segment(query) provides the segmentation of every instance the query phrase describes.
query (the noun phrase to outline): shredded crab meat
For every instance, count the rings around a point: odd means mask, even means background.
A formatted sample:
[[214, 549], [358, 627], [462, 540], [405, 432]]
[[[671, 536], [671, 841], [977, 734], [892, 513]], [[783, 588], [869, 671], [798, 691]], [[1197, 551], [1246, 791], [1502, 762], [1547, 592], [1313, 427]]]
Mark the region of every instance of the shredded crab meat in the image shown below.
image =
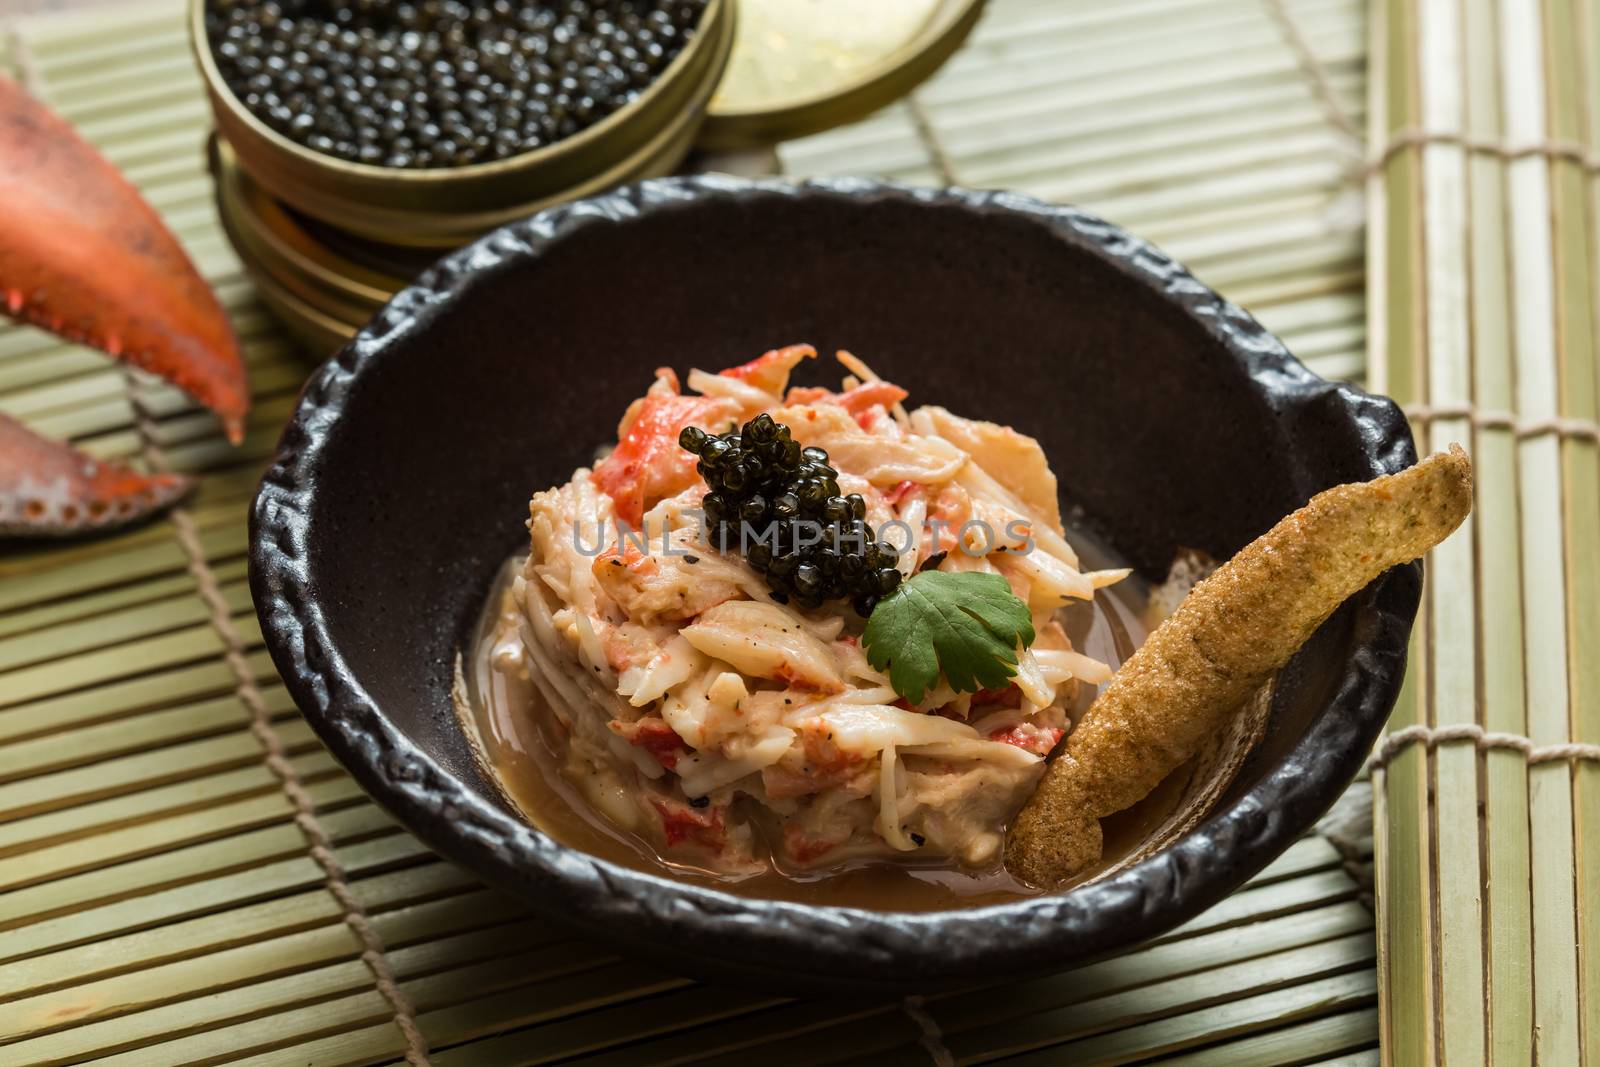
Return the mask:
[[[961, 417], [940, 408], [906, 409], [907, 392], [847, 352], [838, 355], [849, 374], [840, 390], [790, 386], [789, 373], [816, 353], [804, 345], [777, 349], [719, 374], [693, 369], [682, 379], [664, 367], [619, 423], [617, 444], [592, 470], [578, 469], [566, 484], [534, 494], [529, 507], [529, 556], [514, 588], [527, 667], [560, 724], [561, 766], [599, 812], [667, 856], [728, 873], [823, 868], [863, 858], [937, 860], [974, 868], [996, 863], [1006, 824], [1042, 775], [1045, 757], [1070, 726], [1065, 709], [1080, 684], [1099, 685], [1111, 668], [1075, 650], [1052, 614], [1068, 599], [1086, 600], [1127, 572], [1083, 572], [1062, 531], [1055, 479], [1036, 441], [1010, 428]], [[810, 611], [775, 602], [765, 581], [737, 552], [721, 553], [705, 542], [696, 517], [705, 486], [676, 438], [686, 425], [723, 432], [764, 411], [788, 427], [797, 442], [827, 449], [843, 493], [860, 493], [875, 531], [897, 522], [901, 574], [909, 579], [921, 566], [1002, 574], [1035, 615], [1036, 642], [1020, 652], [1011, 686], [998, 692], [955, 693], [942, 678], [915, 708], [899, 697], [859, 646], [863, 621], [842, 602]], [[998, 535], [981, 539], [961, 524], [986, 522]]]
[[789, 610], [772, 602], [731, 601], [708, 610], [681, 631], [684, 638], [704, 655], [720, 660], [751, 677], [780, 682], [789, 687], [832, 693], [842, 690], [846, 685], [838, 664], [828, 645], [795, 620]]

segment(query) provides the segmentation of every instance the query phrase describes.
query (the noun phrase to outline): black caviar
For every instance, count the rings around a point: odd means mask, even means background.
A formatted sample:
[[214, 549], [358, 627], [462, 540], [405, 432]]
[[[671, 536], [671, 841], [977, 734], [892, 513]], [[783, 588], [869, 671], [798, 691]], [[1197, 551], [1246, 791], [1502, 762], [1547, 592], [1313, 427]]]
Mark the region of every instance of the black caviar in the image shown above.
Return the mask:
[[825, 449], [799, 446], [787, 428], [763, 412], [736, 431], [715, 435], [691, 426], [680, 433], [679, 445], [701, 458], [696, 467], [710, 488], [702, 503], [711, 542], [722, 551], [742, 550], [748, 562], [765, 576], [776, 601], [814, 608], [831, 599], [849, 599], [859, 615], [868, 616], [879, 599], [899, 586], [898, 551], [891, 543], [877, 539], [871, 526], [865, 522], [866, 503], [859, 494], [841, 495], [836, 470], [829, 465]]
[[210, 46], [223, 79], [242, 104], [274, 130], [315, 151], [354, 162], [397, 168], [453, 167], [501, 159], [570, 137], [633, 101], [679, 53], [693, 33], [708, 0], [472, 0], [207, 0], [205, 20]]

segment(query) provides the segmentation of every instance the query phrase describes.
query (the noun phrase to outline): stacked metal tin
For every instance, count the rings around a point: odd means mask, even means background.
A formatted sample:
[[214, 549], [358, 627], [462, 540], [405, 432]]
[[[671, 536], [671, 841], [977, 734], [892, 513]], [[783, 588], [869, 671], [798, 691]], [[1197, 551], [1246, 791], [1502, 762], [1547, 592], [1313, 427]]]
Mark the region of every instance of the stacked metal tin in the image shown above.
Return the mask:
[[[365, 109], [367, 92], [382, 106], [354, 126], [336, 111], [318, 111], [317, 100], [335, 98], [324, 64], [331, 51], [372, 47], [355, 31], [377, 19], [401, 22], [371, 61], [463, 85], [467, 123], [496, 108], [507, 114], [503, 88], [478, 72], [479, 91], [435, 57], [441, 35], [459, 40], [496, 20], [537, 19], [546, 40], [567, 41], [549, 21], [566, 9], [624, 41], [619, 23], [641, 4], [572, 0], [564, 4], [503, 0], [191, 0], [190, 31], [216, 122], [212, 162], [222, 223], [264, 300], [313, 351], [329, 352], [353, 334], [384, 302], [437, 257], [506, 222], [628, 181], [674, 173], [696, 143], [721, 149], [763, 145], [853, 120], [905, 94], [948, 58], [976, 21], [984, 0], [881, 0], [866, 10], [855, 0], [741, 0], [686, 0], [669, 9], [690, 24], [664, 26], [663, 35], [679, 34], [675, 53], [651, 66], [624, 44], [637, 69], [651, 72], [647, 85], [630, 87], [620, 106], [579, 126], [569, 121], [555, 137], [529, 136], [533, 147], [496, 150], [480, 138], [481, 158], [462, 150], [452, 166], [418, 165], [420, 155], [396, 119], [399, 149], [373, 130], [385, 107], [405, 112], [375, 78], [342, 76], [346, 102]], [[508, 31], [503, 48], [508, 63], [524, 62], [512, 49], [543, 41]], [[585, 93], [557, 64], [551, 82]], [[581, 75], [602, 76], [592, 59], [585, 59]], [[336, 56], [335, 73], [352, 69]]]

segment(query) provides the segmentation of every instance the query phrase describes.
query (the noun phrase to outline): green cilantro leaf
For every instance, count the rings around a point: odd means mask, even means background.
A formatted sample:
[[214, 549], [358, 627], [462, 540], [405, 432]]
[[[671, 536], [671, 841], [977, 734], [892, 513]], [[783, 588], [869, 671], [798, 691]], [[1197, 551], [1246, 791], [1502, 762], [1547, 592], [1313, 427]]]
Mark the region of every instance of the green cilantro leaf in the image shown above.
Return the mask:
[[1005, 687], [1016, 671], [1016, 646], [1027, 647], [1036, 638], [1029, 610], [1000, 575], [971, 572], [948, 573], [930, 569], [914, 576], [878, 602], [869, 619], [861, 641], [873, 668], [888, 671], [894, 689], [912, 704], [918, 704], [943, 674], [953, 690], [967, 692]]

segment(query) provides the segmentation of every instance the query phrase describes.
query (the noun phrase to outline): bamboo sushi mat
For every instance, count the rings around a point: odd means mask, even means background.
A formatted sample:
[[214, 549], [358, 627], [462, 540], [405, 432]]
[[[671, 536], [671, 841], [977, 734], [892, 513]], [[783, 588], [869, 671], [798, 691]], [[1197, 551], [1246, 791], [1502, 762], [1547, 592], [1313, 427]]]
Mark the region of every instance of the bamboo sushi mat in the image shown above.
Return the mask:
[[[108, 540], [0, 555], [0, 1063], [349, 1065], [398, 1062], [405, 1042], [251, 729], [224, 656], [237, 641], [285, 749], [439, 1065], [903, 1062], [907, 1064], [1172, 1062], [1231, 1065], [1376, 1061], [1377, 1020], [1367, 787], [1359, 782], [1332, 816], [1233, 897], [1154, 944], [1079, 971], [923, 1002], [800, 1002], [693, 983], [568, 937], [427, 850], [362, 795], [301, 722], [264, 653], [245, 582], [245, 513], [257, 479], [309, 366], [256, 301], [215, 219], [201, 145], [209, 119], [185, 40], [180, 1], [24, 18], [0, 1], [0, 59], [88, 135], [146, 191], [219, 291], [245, 344], [256, 399], [249, 435], [235, 450], [171, 388], [128, 375], [106, 358], [24, 328], [0, 327], [0, 409], [99, 455], [135, 459], [156, 445], [174, 466], [207, 475], [181, 516], [197, 533], [187, 552], [170, 519]], [[1331, 102], [1360, 123], [1365, 101], [1365, 15], [1359, 0], [1288, 0], [1292, 31], [1277, 0], [995, 0], [967, 48], [915, 96], [855, 126], [783, 146], [777, 156], [786, 173], [882, 173], [913, 181], [1010, 187], [1083, 204], [1155, 240], [1258, 315], [1323, 375], [1360, 378], [1364, 343], [1360, 206], [1347, 191], [1348, 148]], [[214, 625], [194, 573], [208, 573], [222, 590], [232, 629]]]

